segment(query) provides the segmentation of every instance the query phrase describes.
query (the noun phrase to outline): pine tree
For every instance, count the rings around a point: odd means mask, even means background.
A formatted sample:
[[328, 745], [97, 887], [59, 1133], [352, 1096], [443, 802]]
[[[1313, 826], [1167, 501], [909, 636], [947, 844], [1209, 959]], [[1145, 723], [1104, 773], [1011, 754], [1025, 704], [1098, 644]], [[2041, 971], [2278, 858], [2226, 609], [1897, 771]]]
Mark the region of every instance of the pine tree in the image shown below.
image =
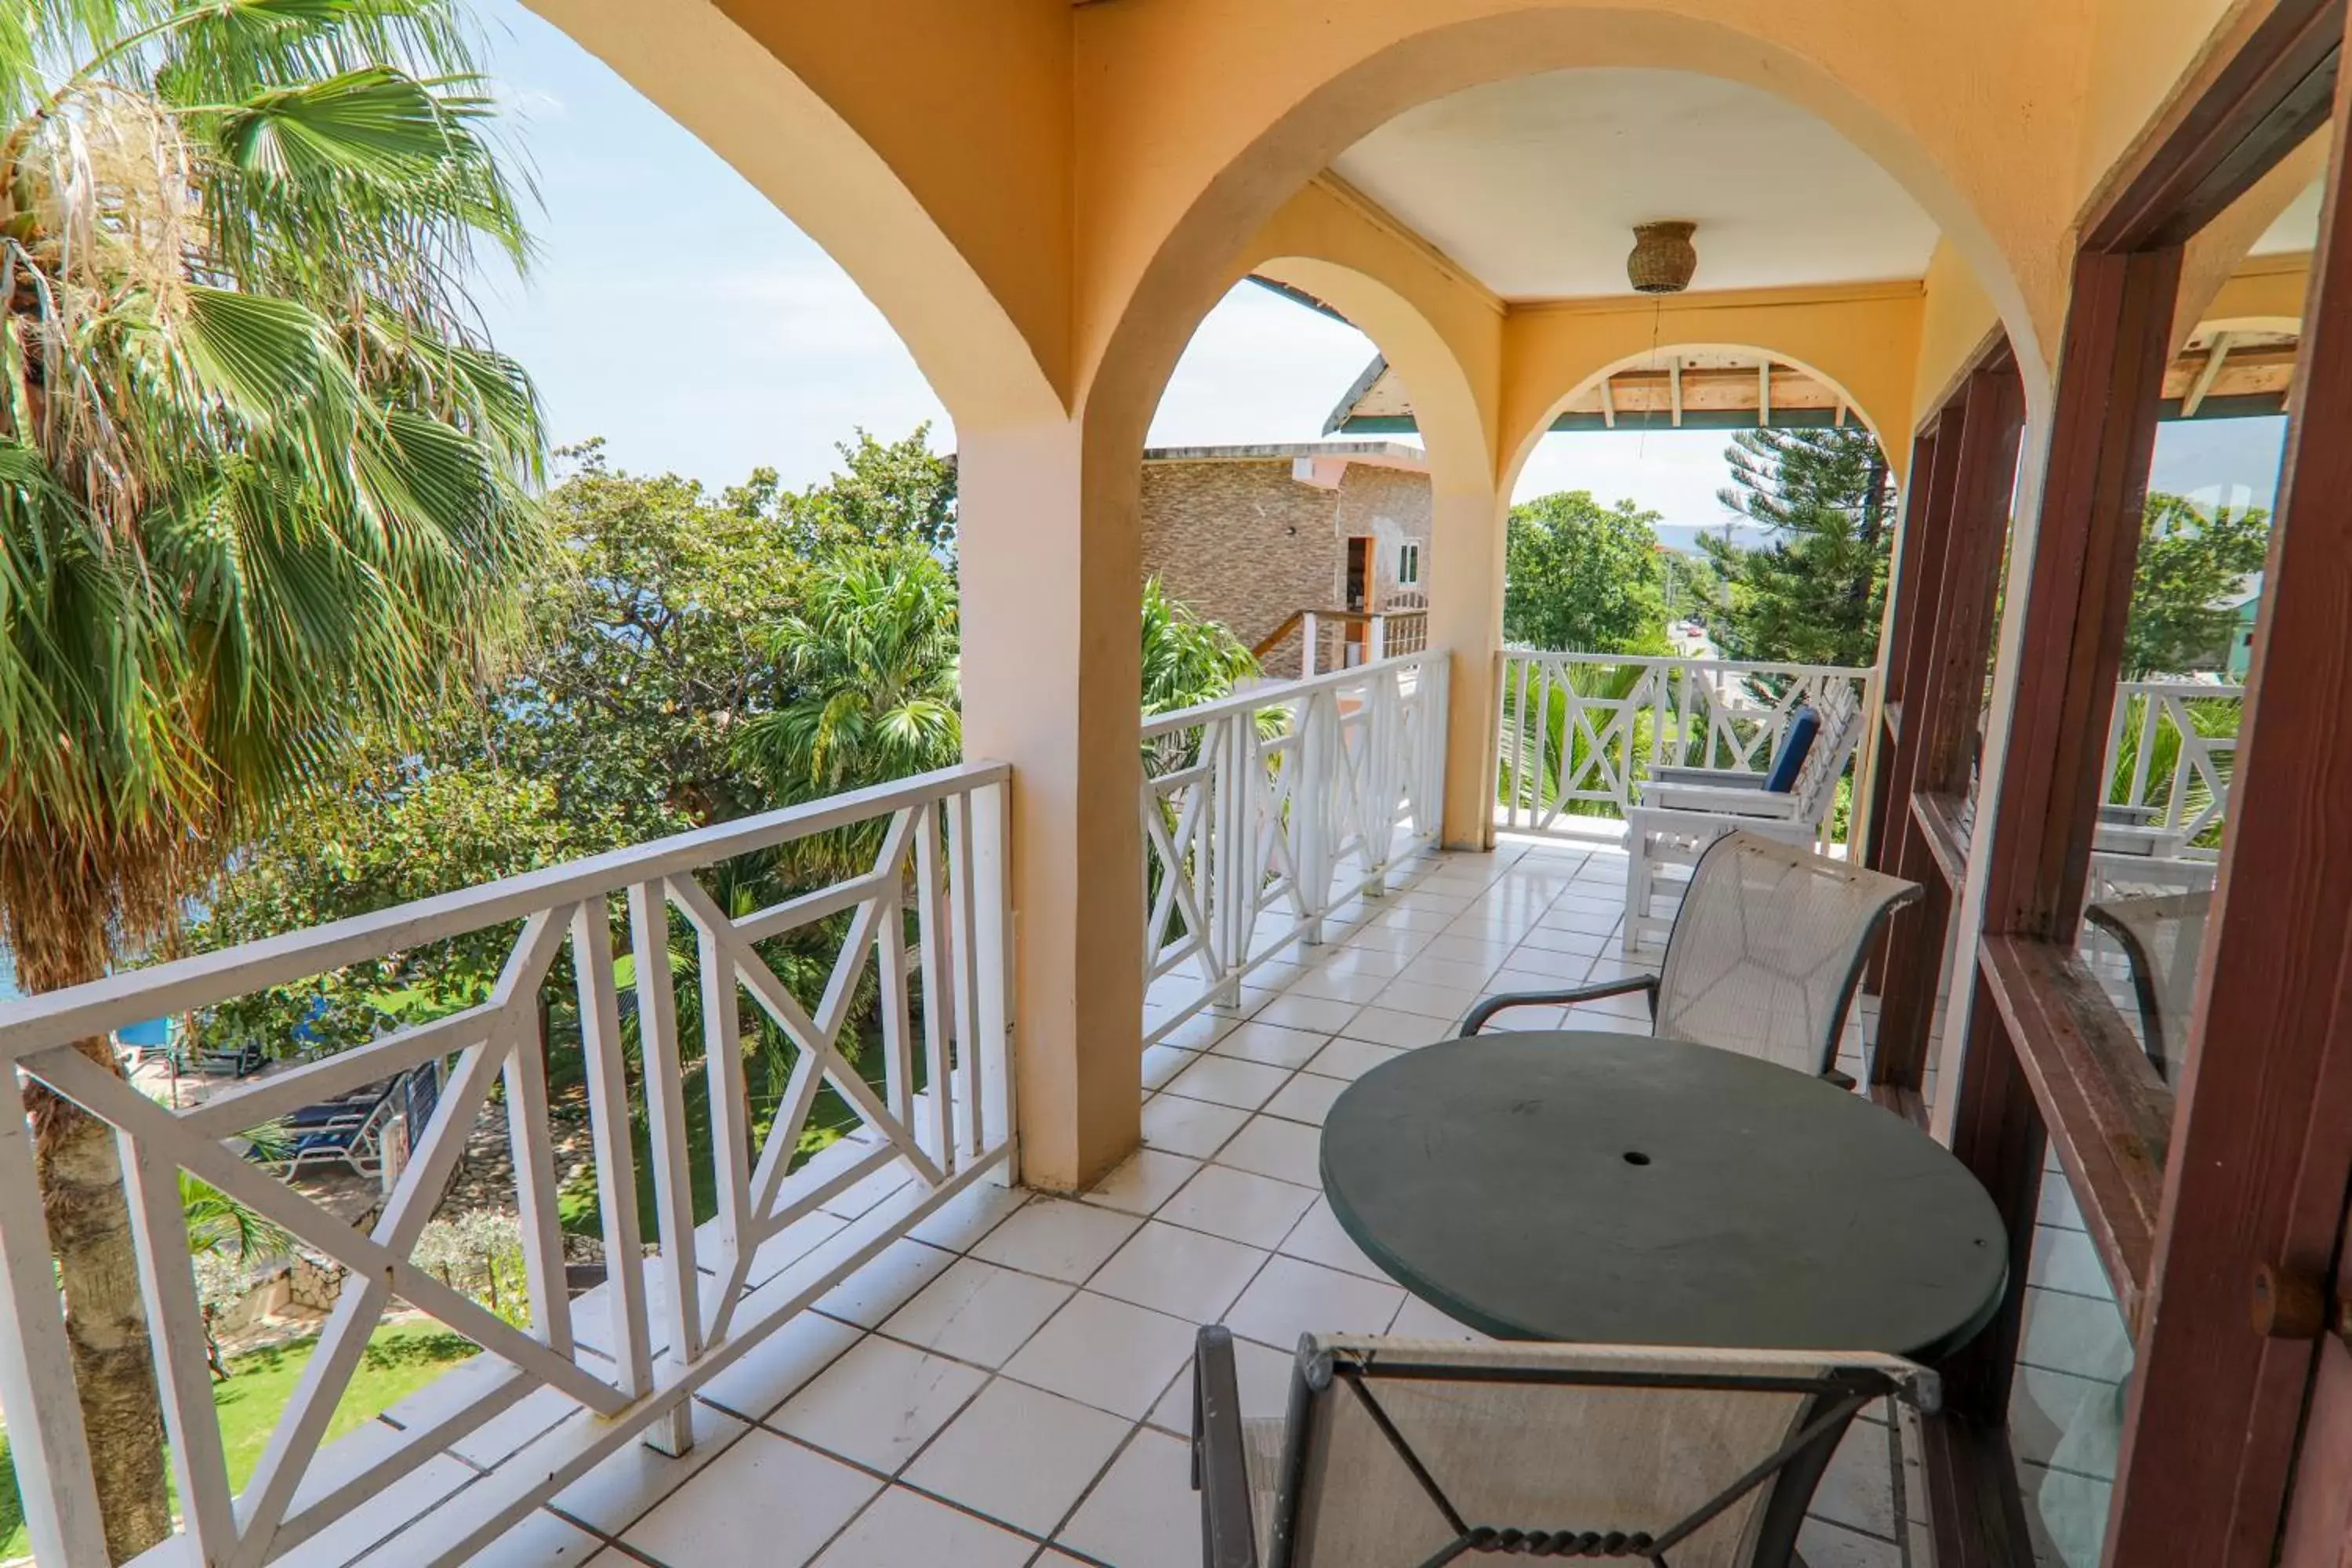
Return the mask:
[[1741, 431], [1726, 455], [1734, 484], [1717, 492], [1722, 503], [1766, 529], [1769, 542], [1752, 550], [1703, 536], [1702, 546], [1729, 588], [1728, 604], [1717, 606], [1707, 617], [1711, 636], [1728, 656], [1743, 659], [1866, 667], [1876, 659], [1892, 532], [1893, 485], [1884, 452], [1868, 429], [1849, 426]]

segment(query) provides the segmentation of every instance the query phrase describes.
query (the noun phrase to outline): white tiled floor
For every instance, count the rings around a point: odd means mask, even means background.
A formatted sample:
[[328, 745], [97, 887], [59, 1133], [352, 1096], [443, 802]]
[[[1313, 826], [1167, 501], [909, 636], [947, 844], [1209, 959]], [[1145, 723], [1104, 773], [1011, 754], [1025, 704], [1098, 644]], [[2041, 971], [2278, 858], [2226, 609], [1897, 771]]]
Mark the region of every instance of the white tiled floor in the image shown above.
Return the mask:
[[[1559, 986], [1622, 972], [1613, 933], [1622, 887], [1622, 859], [1609, 850], [1508, 845], [1493, 856], [1429, 857], [1353, 923], [1335, 922], [1325, 945], [1261, 969], [1243, 1010], [1189, 1020], [1148, 1063], [1143, 1149], [1080, 1202], [996, 1190], [942, 1212], [708, 1388], [698, 1405], [698, 1447], [681, 1461], [631, 1445], [506, 1539], [485, 1562], [691, 1568], [950, 1564], [1196, 1568], [1202, 1558], [1187, 1448], [1190, 1355], [1198, 1325], [1223, 1321], [1238, 1335], [1244, 1414], [1280, 1414], [1297, 1335], [1309, 1329], [1442, 1334], [1465, 1332], [1390, 1282], [1342, 1234], [1316, 1189], [1317, 1124], [1347, 1081], [1381, 1060], [1440, 1037], [1479, 994], [1520, 984]], [[1820, 1496], [1801, 1547], [1812, 1568], [1928, 1568], [1907, 1513], [1901, 1431], [1875, 1419], [1857, 1423]], [[1577, 1011], [1580, 1026], [1641, 1031], [1640, 1005]]]

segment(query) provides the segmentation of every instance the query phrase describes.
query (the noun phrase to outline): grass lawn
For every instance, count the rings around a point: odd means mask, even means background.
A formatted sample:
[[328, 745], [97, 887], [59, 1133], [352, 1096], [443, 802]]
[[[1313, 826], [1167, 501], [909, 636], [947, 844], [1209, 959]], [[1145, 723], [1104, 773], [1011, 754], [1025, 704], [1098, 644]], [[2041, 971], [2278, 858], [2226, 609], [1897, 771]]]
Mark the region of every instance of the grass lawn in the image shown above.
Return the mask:
[[[374, 1334], [327, 1431], [330, 1442], [434, 1381], [451, 1365], [477, 1352], [474, 1344], [427, 1320], [386, 1324]], [[231, 1359], [229, 1381], [214, 1385], [232, 1490], [244, 1487], [258, 1461], [317, 1342], [308, 1340]], [[31, 1549], [4, 1433], [0, 1435], [0, 1560], [29, 1556]]]

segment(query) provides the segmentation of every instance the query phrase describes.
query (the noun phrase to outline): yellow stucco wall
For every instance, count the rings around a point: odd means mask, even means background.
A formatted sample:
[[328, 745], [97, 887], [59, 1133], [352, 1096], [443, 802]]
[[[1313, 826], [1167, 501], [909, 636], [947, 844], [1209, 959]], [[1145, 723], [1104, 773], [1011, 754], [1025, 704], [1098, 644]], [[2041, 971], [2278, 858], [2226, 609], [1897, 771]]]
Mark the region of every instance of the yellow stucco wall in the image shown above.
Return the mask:
[[[869, 0], [854, 7], [782, 0], [529, 0], [719, 152], [842, 263], [898, 330], [952, 416], [962, 457], [967, 743], [1013, 763], [1022, 1081], [1028, 1176], [1051, 1186], [1087, 1181], [1134, 1143], [1139, 983], [1134, 607], [1139, 447], [1168, 377], [1199, 321], [1241, 272], [1259, 264], [1333, 300], [1366, 328], [1408, 379], [1430, 444], [1437, 563], [1431, 633], [1455, 649], [1448, 840], [1482, 833], [1486, 663], [1499, 633], [1501, 501], [1521, 453], [1561, 397], [1655, 342], [1769, 348], [1832, 380], [1906, 459], [1902, 433], [1996, 320], [2017, 344], [2031, 412], [2044, 413], [2081, 205], [2167, 100], [2231, 0], [1139, 0], [1073, 7], [1066, 0]], [[1938, 224], [1945, 237], [1922, 287], [1837, 301], [1685, 300], [1643, 310], [1616, 302], [1514, 311], [1322, 174], [1343, 149], [1405, 109], [1479, 83], [1590, 66], [1687, 69], [1751, 85], [1814, 113], [1885, 167]], [[2218, 289], [2243, 251], [2215, 239], [2210, 278]]]
[[1515, 307], [1507, 318], [1503, 421], [1508, 444], [1500, 488], [1506, 492], [1561, 405], [1604, 374], [1679, 350], [1759, 349], [1797, 363], [1846, 395], [1852, 407], [1887, 441], [1898, 467], [1907, 459], [1910, 389], [1924, 304], [1924, 292], [1916, 282], [1830, 288], [1686, 294], [1664, 299], [1633, 297]]
[[1980, 346], [2001, 326], [1998, 311], [1964, 259], [1947, 244], [1939, 243], [1931, 258], [1924, 283], [1924, 310], [1910, 400], [1911, 426], [1914, 429], [1939, 410], [1958, 377], [1974, 359]]

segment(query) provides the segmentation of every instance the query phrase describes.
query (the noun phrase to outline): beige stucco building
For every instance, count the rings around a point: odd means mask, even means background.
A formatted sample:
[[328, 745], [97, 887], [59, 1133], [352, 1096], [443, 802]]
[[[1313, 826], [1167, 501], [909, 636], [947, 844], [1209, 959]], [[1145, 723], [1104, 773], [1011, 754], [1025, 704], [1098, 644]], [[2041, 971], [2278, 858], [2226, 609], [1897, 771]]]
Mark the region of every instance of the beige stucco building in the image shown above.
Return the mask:
[[1254, 649], [1283, 634], [1262, 656], [1267, 675], [1298, 674], [1305, 614], [1331, 622], [1331, 640], [1362, 650], [1365, 629], [1328, 614], [1423, 610], [1431, 570], [1432, 493], [1425, 458], [1417, 448], [1385, 441], [1155, 448], [1145, 452], [1140, 506], [1143, 574], [1160, 579], [1169, 595], [1224, 626]]

